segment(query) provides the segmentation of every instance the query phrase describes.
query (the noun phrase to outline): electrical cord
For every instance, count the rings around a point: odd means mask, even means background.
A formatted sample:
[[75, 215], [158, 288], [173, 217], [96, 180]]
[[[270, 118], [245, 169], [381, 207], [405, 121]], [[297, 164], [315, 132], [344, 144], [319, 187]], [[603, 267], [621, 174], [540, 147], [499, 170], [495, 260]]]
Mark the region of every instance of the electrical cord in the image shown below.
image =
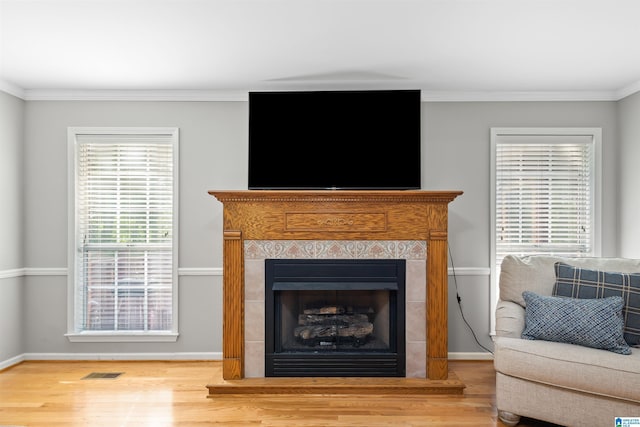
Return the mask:
[[477, 345], [489, 353], [494, 354], [491, 350], [481, 344], [478, 339], [475, 332], [465, 317], [462, 306], [461, 299], [460, 295], [459, 295], [457, 279], [455, 268], [451, 251], [451, 250], [448, 244], [448, 249], [452, 270], [455, 288], [456, 290], [456, 298], [461, 316], [465, 324], [470, 331]]

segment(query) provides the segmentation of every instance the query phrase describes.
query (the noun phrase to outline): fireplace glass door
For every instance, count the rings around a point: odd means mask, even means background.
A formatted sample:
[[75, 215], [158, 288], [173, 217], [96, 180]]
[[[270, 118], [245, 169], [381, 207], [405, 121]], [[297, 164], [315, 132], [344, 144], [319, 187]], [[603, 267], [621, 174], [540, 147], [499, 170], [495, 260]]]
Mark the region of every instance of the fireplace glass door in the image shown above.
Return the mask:
[[404, 329], [405, 325], [404, 310], [405, 260], [275, 260], [266, 260], [266, 303], [265, 376], [405, 376]]

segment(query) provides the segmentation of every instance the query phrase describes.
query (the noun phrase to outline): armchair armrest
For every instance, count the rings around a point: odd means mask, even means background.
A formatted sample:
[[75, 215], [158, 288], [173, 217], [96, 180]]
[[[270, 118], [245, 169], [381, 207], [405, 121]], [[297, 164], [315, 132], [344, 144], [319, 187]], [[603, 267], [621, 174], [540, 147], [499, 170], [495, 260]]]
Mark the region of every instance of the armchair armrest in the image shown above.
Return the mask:
[[497, 304], [496, 311], [496, 335], [514, 338], [520, 338], [525, 325], [525, 309], [515, 302], [499, 300]]

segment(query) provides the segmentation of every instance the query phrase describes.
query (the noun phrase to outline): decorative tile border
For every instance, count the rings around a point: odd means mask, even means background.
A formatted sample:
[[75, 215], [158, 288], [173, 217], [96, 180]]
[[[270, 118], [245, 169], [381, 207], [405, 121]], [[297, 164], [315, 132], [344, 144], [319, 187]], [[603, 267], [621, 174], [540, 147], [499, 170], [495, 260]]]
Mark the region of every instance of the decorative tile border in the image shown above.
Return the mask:
[[246, 240], [244, 244], [245, 259], [285, 258], [290, 259], [393, 259], [424, 260], [426, 256], [426, 241], [382, 241], [360, 240], [330, 240], [326, 241], [308, 240]]

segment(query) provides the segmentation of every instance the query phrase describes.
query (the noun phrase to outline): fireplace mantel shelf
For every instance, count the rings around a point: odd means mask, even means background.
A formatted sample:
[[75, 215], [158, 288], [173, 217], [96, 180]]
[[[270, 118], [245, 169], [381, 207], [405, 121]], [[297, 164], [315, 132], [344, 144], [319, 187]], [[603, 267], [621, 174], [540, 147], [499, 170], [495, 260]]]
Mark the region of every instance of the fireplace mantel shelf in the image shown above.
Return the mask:
[[459, 191], [452, 191], [392, 190], [314, 190], [310, 191], [290, 190], [221, 190], [208, 192], [222, 202], [231, 201], [298, 201], [302, 200], [323, 202], [328, 201], [355, 201], [359, 202], [368, 201], [399, 201], [450, 202], [463, 193]]
[[427, 246], [426, 281], [427, 379], [440, 381], [448, 379], [447, 308], [447, 246], [448, 204], [463, 193], [459, 191], [390, 190], [384, 191], [319, 190], [315, 191], [289, 190], [253, 190], [237, 191], [229, 190], [208, 192], [223, 204], [223, 284], [223, 379], [228, 380], [240, 380], [244, 378], [244, 240], [424, 240]]

